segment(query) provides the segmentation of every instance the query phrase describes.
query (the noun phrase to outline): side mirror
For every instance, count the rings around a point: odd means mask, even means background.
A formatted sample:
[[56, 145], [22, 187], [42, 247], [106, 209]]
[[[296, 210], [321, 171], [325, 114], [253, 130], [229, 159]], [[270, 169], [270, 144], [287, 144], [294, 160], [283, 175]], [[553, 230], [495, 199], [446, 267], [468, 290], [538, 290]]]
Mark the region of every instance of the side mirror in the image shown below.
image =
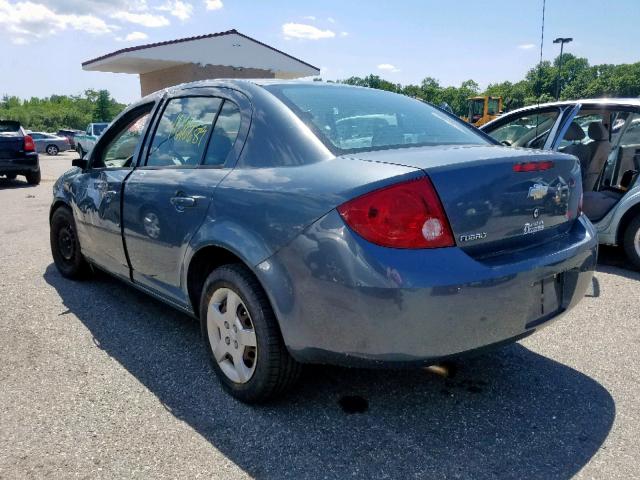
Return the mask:
[[72, 165], [73, 167], [77, 167], [84, 171], [88, 168], [88, 160], [84, 158], [80, 158], [72, 160]]

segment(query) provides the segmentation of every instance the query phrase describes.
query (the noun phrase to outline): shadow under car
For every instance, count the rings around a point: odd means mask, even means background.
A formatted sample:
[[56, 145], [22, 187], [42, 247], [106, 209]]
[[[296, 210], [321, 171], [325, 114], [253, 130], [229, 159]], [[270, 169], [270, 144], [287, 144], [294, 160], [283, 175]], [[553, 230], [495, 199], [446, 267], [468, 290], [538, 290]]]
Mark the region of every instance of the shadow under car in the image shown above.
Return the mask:
[[[69, 312], [74, 314], [92, 334], [96, 345], [117, 361], [150, 390], [174, 416], [188, 424], [249, 475], [261, 478], [417, 478], [570, 478], [579, 471], [600, 448], [612, 426], [615, 415], [615, 402], [604, 387], [588, 376], [517, 344], [482, 356], [458, 361], [437, 373], [430, 369], [366, 370], [318, 366], [308, 367], [300, 383], [285, 399], [257, 408], [240, 403], [224, 393], [210, 368], [197, 323], [190, 318], [100, 272], [89, 282], [73, 282], [63, 278], [51, 263], [44, 274], [45, 280], [58, 292]], [[359, 409], [344, 408], [355, 400]]]

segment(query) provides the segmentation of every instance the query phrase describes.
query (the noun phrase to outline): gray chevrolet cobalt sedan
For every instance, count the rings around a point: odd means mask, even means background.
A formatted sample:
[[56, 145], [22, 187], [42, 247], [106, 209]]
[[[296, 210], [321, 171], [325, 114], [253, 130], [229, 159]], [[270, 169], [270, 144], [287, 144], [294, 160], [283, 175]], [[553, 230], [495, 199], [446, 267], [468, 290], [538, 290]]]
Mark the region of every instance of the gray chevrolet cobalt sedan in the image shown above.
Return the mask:
[[185, 84], [145, 97], [114, 120], [85, 159], [80, 160], [55, 183], [50, 218], [52, 255], [63, 277], [82, 279], [92, 265], [200, 320], [204, 342], [223, 388], [244, 402], [263, 402], [293, 385], [304, 363], [326, 363], [352, 366], [425, 365], [443, 358], [519, 340], [561, 316], [579, 302], [589, 285], [596, 262], [597, 244], [593, 227], [581, 212], [582, 187], [579, 160], [563, 153], [507, 148], [446, 112], [404, 96], [376, 90], [323, 83], [222, 80]]

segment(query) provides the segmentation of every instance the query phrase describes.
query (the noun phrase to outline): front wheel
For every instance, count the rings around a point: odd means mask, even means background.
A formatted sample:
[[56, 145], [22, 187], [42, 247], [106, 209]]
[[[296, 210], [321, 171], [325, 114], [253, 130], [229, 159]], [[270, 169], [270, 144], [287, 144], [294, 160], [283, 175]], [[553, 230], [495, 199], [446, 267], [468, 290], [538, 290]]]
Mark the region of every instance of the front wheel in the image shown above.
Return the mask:
[[59, 151], [59, 148], [55, 145], [50, 145], [46, 147], [46, 153], [51, 156], [55, 156], [58, 155]]
[[42, 171], [38, 170], [36, 171], [28, 172], [25, 176], [28, 183], [28, 184], [33, 185], [37, 185], [40, 183], [41, 179], [41, 172]]
[[79, 143], [76, 147], [76, 151], [81, 159], [83, 159], [85, 155], [85, 153], [81, 145]]
[[623, 246], [627, 256], [636, 269], [640, 269], [640, 215], [637, 215], [626, 228], [623, 240]]
[[81, 251], [80, 246], [76, 231], [74, 218], [72, 213], [68, 208], [60, 207], [53, 214], [50, 223], [50, 243], [52, 254], [56, 267], [64, 277], [72, 279], [79, 279], [84, 277], [90, 269]]
[[271, 399], [287, 390], [298, 378], [301, 367], [289, 354], [282, 338], [275, 316], [265, 293], [253, 274], [242, 265], [232, 264], [217, 268], [208, 277], [203, 288], [200, 305], [200, 315], [203, 338], [215, 372], [224, 389], [234, 397], [246, 403], [260, 403]]

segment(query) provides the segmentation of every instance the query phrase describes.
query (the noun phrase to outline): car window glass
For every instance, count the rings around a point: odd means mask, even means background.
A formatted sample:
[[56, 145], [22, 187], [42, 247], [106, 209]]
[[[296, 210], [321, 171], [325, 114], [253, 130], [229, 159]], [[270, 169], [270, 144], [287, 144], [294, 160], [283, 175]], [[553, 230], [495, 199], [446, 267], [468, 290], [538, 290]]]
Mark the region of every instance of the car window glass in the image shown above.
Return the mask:
[[559, 115], [559, 110], [536, 113], [534, 112], [523, 114], [489, 132], [489, 135], [498, 141], [506, 145], [520, 147], [539, 148], [543, 147], [549, 134]]
[[42, 135], [37, 133], [33, 133], [29, 135], [33, 138], [32, 139], [36, 140], [37, 139], [41, 139], [42, 137]]
[[321, 87], [299, 84], [297, 85], [269, 85], [264, 87], [289, 106], [296, 115], [312, 129], [324, 143], [334, 149], [346, 152], [377, 150], [391, 148], [433, 145], [452, 145], [485, 144], [489, 143], [482, 136], [459, 120], [432, 106], [412, 98], [378, 90], [340, 86], [331, 86]]
[[241, 120], [240, 108], [230, 101], [225, 101], [218, 117], [208, 146], [204, 161], [204, 165], [212, 165], [216, 166], [223, 165], [237, 138]]
[[96, 157], [92, 159], [92, 168], [121, 168], [132, 167], [134, 154], [140, 141], [145, 126], [149, 118], [150, 112], [147, 110], [134, 118], [129, 120], [123, 127], [107, 145]]
[[612, 144], [616, 150], [609, 157], [603, 175], [603, 185], [610, 187], [626, 189], [631, 187], [638, 177], [640, 173], [640, 114], [636, 113], [627, 113], [627, 116], [620, 116], [612, 121]]
[[206, 145], [210, 129], [222, 102], [220, 98], [204, 97], [183, 97], [172, 99], [167, 103], [159, 122], [150, 148], [146, 166], [195, 166], [199, 164]]
[[571, 144], [575, 144], [579, 143], [586, 144], [592, 142], [588, 135], [588, 127], [591, 122], [603, 122], [604, 117], [602, 113], [591, 113], [585, 112], [575, 116], [572, 122], [580, 128], [584, 134], [583, 138], [579, 139], [576, 137], [575, 133], [572, 129], [573, 127], [569, 127], [558, 147], [561, 152], [564, 146], [565, 147]]

